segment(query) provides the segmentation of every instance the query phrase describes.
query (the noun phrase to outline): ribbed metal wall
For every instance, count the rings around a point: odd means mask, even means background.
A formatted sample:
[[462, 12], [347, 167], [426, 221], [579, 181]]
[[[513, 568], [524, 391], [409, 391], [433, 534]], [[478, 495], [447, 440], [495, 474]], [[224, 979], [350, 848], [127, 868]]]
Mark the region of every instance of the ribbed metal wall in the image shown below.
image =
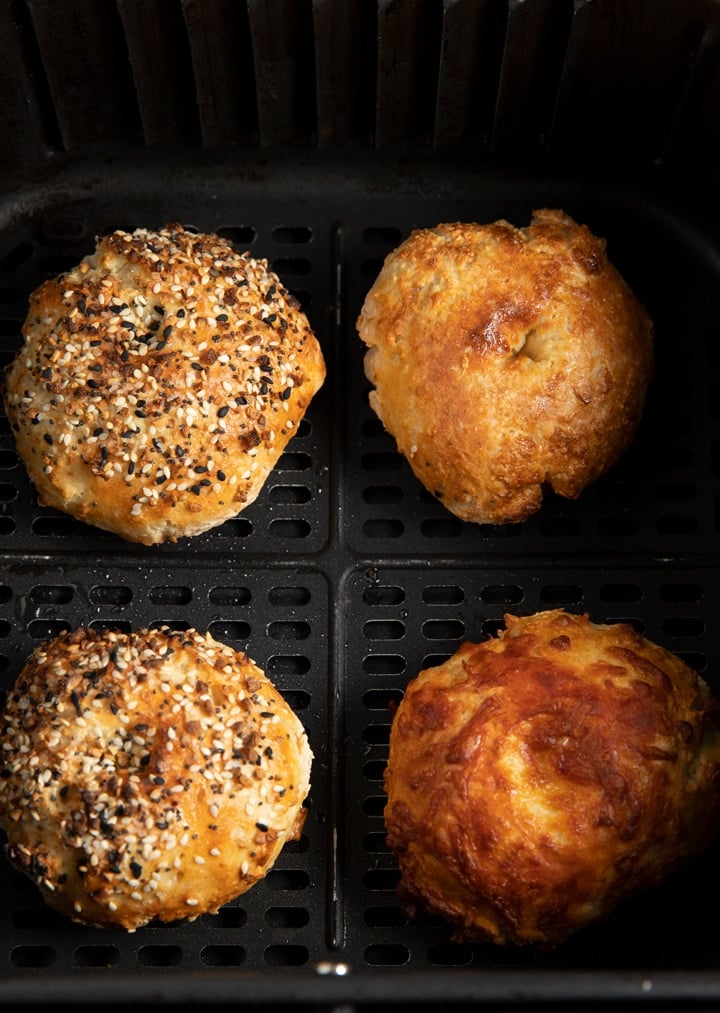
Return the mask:
[[712, 157], [718, 141], [717, 113], [720, 90], [720, 7], [715, 0], [660, 0], [648, 5], [626, 0], [219, 0], [5, 0], [0, 5], [0, 131], [4, 168], [18, 176], [56, 151], [73, 151], [88, 145], [270, 146], [281, 144], [335, 146], [353, 143], [375, 149], [408, 143], [435, 150], [460, 145], [501, 154], [529, 154], [546, 151], [645, 164]]

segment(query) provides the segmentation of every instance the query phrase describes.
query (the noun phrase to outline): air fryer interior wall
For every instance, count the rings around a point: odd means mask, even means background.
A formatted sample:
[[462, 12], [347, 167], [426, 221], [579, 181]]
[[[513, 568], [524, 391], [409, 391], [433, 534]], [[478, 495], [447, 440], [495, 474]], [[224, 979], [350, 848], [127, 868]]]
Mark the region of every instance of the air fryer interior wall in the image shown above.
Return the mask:
[[[303, 305], [327, 355], [328, 380], [256, 503], [220, 528], [194, 539], [146, 550], [37, 505], [4, 418], [0, 446], [0, 686], [8, 691], [29, 652], [45, 638], [77, 625], [198, 627], [247, 652], [268, 672], [304, 722], [316, 757], [304, 836], [286, 848], [266, 880], [211, 918], [127, 934], [77, 926], [47, 910], [34, 887], [0, 861], [0, 996], [5, 1001], [125, 1001], [152, 993], [159, 1000], [431, 1003], [447, 999], [508, 1003], [717, 1001], [719, 997], [717, 846], [674, 876], [550, 953], [453, 942], [449, 928], [428, 916], [409, 922], [396, 898], [397, 869], [384, 841], [382, 784], [392, 706], [416, 672], [449, 656], [463, 639], [479, 640], [500, 628], [504, 614], [562, 606], [602, 622], [624, 620], [688, 660], [720, 695], [718, 524], [720, 362], [715, 293], [720, 283], [718, 207], [706, 188], [717, 154], [710, 112], [717, 108], [717, 4], [635, 5], [630, 16], [620, 2], [382, 3], [70, 3], [64, 20], [45, 2], [3, 4], [5, 197], [0, 203], [0, 359], [7, 364], [18, 347], [28, 295], [37, 284], [75, 263], [110, 229], [175, 222], [221, 234], [270, 262]], [[412, 228], [450, 220], [508, 219], [521, 226], [539, 206], [561, 207], [608, 240], [609, 255], [650, 310], [656, 326], [656, 371], [638, 438], [616, 466], [573, 503], [551, 495], [534, 519], [501, 529], [464, 524], [421, 488], [369, 407], [355, 320], [384, 257]]]

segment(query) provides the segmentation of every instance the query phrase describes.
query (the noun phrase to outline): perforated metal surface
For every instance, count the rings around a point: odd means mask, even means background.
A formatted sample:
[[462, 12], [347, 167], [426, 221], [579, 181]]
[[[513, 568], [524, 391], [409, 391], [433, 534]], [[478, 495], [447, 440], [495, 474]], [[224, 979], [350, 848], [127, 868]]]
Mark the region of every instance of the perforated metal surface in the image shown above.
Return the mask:
[[[152, 549], [132, 546], [36, 505], [4, 419], [0, 444], [0, 681], [7, 690], [33, 646], [60, 630], [82, 624], [195, 626], [247, 651], [272, 677], [305, 723], [316, 758], [305, 835], [285, 850], [268, 878], [216, 915], [193, 923], [143, 929], [132, 935], [75, 926], [45, 909], [36, 890], [0, 861], [0, 994], [7, 999], [77, 994], [81, 1000], [133, 996], [150, 982], [156, 996], [256, 999], [302, 997], [337, 1001], [358, 998], [436, 1000], [447, 995], [492, 1000], [571, 999], [590, 987], [626, 1000], [668, 998], [683, 972], [687, 995], [708, 991], [720, 998], [720, 959], [714, 940], [720, 899], [715, 874], [717, 847], [661, 887], [549, 954], [453, 943], [448, 928], [432, 918], [408, 924], [395, 896], [396, 867], [384, 844], [382, 780], [392, 704], [419, 669], [448, 657], [463, 639], [479, 640], [498, 628], [506, 611], [528, 613], [556, 605], [590, 613], [595, 621], [626, 620], [687, 659], [720, 693], [718, 510], [720, 443], [718, 330], [712, 308], [720, 267], [715, 247], [699, 226], [629, 187], [496, 179], [408, 164], [389, 184], [386, 169], [319, 161], [304, 169], [254, 164], [239, 178], [216, 164], [180, 166], [162, 189], [146, 166], [111, 169], [91, 180], [80, 176], [28, 194], [0, 214], [0, 346], [6, 363], [17, 348], [27, 295], [42, 279], [75, 262], [110, 228], [178, 220], [202, 230], [219, 231], [271, 262], [301, 299], [327, 353], [328, 381], [257, 502], [235, 520], [197, 539]], [[573, 504], [553, 498], [528, 523], [498, 530], [460, 523], [421, 488], [369, 409], [355, 318], [385, 253], [416, 225], [506, 217], [522, 225], [540, 205], [561, 206], [607, 238], [611, 255], [652, 311], [657, 331], [657, 369], [641, 433], [621, 462]]]

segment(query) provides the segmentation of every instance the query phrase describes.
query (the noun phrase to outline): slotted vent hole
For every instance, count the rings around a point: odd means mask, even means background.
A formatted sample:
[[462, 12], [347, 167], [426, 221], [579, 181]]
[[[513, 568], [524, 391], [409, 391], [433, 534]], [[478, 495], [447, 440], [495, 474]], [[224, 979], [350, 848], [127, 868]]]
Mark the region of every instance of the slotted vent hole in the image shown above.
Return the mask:
[[665, 601], [678, 603], [693, 602], [698, 602], [702, 600], [703, 596], [703, 592], [701, 587], [694, 583], [675, 583], [663, 585], [660, 590], [660, 597]]
[[514, 605], [520, 603], [524, 598], [524, 592], [522, 588], [516, 585], [495, 585], [485, 587], [481, 592], [480, 597], [483, 602], [487, 604], [500, 605]]
[[363, 847], [365, 851], [372, 853], [387, 853], [389, 850], [386, 835], [384, 832], [377, 831], [366, 834], [363, 839]]
[[405, 527], [402, 521], [396, 518], [377, 518], [379, 519], [366, 520], [363, 524], [363, 532], [368, 538], [375, 539], [383, 539], [398, 538], [404, 534]]
[[403, 638], [405, 635], [405, 623], [399, 620], [369, 620], [364, 624], [363, 631], [366, 638], [371, 641], [396, 640]]
[[370, 817], [383, 817], [387, 797], [383, 794], [370, 796], [364, 799], [362, 804], [363, 812]]
[[600, 597], [602, 601], [613, 603], [636, 603], [642, 599], [642, 590], [638, 585], [630, 584], [613, 583], [602, 586], [600, 590]]
[[192, 599], [192, 592], [189, 587], [181, 586], [157, 586], [151, 588], [148, 593], [151, 603], [158, 605], [187, 605]]
[[[70, 623], [64, 620], [56, 619], [34, 619], [28, 625], [28, 633], [32, 639], [41, 641], [51, 639], [63, 632], [70, 631], [71, 627]], [[4, 633], [0, 624], [0, 636], [6, 636], [8, 633]]]
[[371, 226], [363, 229], [362, 234], [362, 241], [367, 244], [373, 246], [382, 246], [395, 247], [401, 240], [403, 235], [400, 229], [392, 226]]
[[301, 471], [308, 470], [311, 466], [312, 461], [310, 455], [301, 451], [285, 451], [281, 456], [276, 465], [277, 470], [282, 471]]
[[273, 606], [290, 607], [298, 607], [303, 606], [309, 603], [311, 599], [311, 593], [308, 588], [300, 586], [278, 586], [271, 589], [268, 594], [268, 600]]
[[309, 673], [311, 666], [311, 660], [307, 656], [301, 655], [273, 655], [267, 660], [266, 669], [268, 675], [276, 676], [281, 674], [286, 675], [303, 675]]
[[[34, 534], [44, 538], [87, 538], [89, 528], [80, 521], [68, 516], [52, 515], [42, 515], [34, 518], [32, 522], [32, 530]], [[100, 537], [108, 537], [103, 532]], [[93, 529], [94, 535], [99, 533]]]
[[606, 616], [600, 620], [608, 624], [625, 624], [630, 626], [638, 633], [642, 635], [646, 635], [646, 629], [644, 623], [638, 618], [634, 616], [619, 614], [612, 614]]
[[540, 517], [537, 522], [538, 526], [538, 530], [541, 535], [548, 538], [568, 538], [577, 536], [580, 532], [580, 525], [578, 519], [567, 517]]
[[282, 279], [289, 277], [302, 276], [310, 274], [312, 270], [312, 263], [309, 259], [300, 257], [285, 257], [276, 259], [271, 263], [272, 270], [276, 272]]
[[251, 601], [251, 592], [247, 587], [217, 586], [210, 590], [208, 597], [210, 603], [218, 605], [238, 607], [246, 606]]
[[607, 481], [604, 483], [600, 483], [595, 490], [595, 498], [599, 503], [620, 504], [630, 504], [637, 498], [637, 489], [628, 482], [614, 481]]
[[363, 740], [370, 745], [375, 746], [386, 746], [389, 742], [390, 724], [373, 724], [365, 727], [363, 731]]
[[38, 234], [44, 244], [63, 246], [81, 244], [85, 242], [88, 236], [87, 226], [83, 220], [74, 218], [48, 216], [41, 221]]
[[96, 585], [90, 589], [89, 596], [90, 603], [94, 605], [102, 605], [123, 606], [128, 604], [132, 601], [133, 595], [132, 589], [126, 586], [120, 585]]
[[399, 703], [403, 695], [400, 690], [392, 689], [367, 690], [363, 696], [363, 704], [368, 710], [383, 711], [387, 711]]
[[405, 945], [397, 943], [383, 943], [368, 946], [365, 951], [365, 959], [368, 964], [375, 966], [400, 966], [406, 964], [410, 958], [410, 951]]
[[183, 952], [180, 946], [174, 945], [151, 944], [140, 947], [137, 952], [137, 958], [140, 964], [145, 966], [160, 967], [176, 967], [182, 962]]
[[305, 226], [278, 226], [273, 229], [272, 233], [272, 237], [275, 242], [283, 244], [306, 244], [312, 241], [312, 228]]
[[300, 518], [278, 518], [270, 521], [269, 527], [269, 531], [272, 536], [283, 539], [301, 539], [305, 538], [310, 534], [312, 529], [310, 524], [307, 520]]
[[705, 672], [708, 666], [708, 660], [705, 654], [700, 652], [677, 651], [677, 656], [691, 668], [700, 673]]
[[243, 621], [233, 620], [219, 620], [211, 623], [208, 628], [208, 632], [216, 639], [223, 642], [230, 642], [235, 643], [248, 641], [251, 631], [251, 627], [249, 623]]
[[465, 623], [461, 620], [449, 620], [431, 619], [425, 621], [422, 625], [422, 632], [424, 637], [429, 640], [458, 640], [465, 635]]
[[274, 621], [268, 624], [267, 631], [269, 637], [276, 640], [304, 640], [311, 636], [311, 628], [308, 622], [297, 620], [299, 621]]
[[236, 226], [224, 226], [217, 229], [216, 234], [228, 240], [242, 251], [256, 240], [256, 231], [255, 227], [246, 225], [238, 225]]
[[301, 891], [307, 888], [311, 882], [308, 873], [303, 870], [272, 869], [268, 873], [265, 879], [265, 883], [270, 890], [277, 891]]
[[367, 760], [363, 766], [363, 773], [367, 780], [372, 781], [383, 781], [386, 764], [384, 760]]
[[235, 944], [213, 944], [202, 947], [200, 954], [200, 958], [203, 964], [214, 967], [230, 967], [239, 966], [244, 963], [246, 956], [246, 952], [242, 946]]
[[663, 620], [661, 628], [663, 633], [670, 637], [699, 637], [704, 635], [707, 630], [706, 624], [701, 618], [685, 616], [687, 617], [669, 617]]
[[309, 912], [304, 907], [273, 907], [266, 910], [265, 915], [265, 919], [268, 924], [275, 928], [300, 928], [306, 926], [309, 922]]
[[422, 591], [422, 599], [426, 604], [437, 605], [452, 605], [464, 603], [465, 598], [465, 593], [462, 587], [454, 585], [436, 585], [424, 587]]
[[253, 532], [253, 523], [247, 518], [237, 517], [239, 518], [232, 518], [210, 532], [210, 536], [216, 538], [234, 538], [243, 539], [249, 537]]
[[379, 676], [400, 674], [405, 671], [406, 665], [406, 660], [404, 656], [399, 655], [377, 654], [372, 654], [365, 657], [362, 664], [363, 670], [366, 674]]
[[471, 947], [465, 944], [455, 943], [445, 943], [432, 946], [428, 949], [428, 960], [432, 965], [439, 966], [467, 966], [472, 963], [473, 957], [473, 951]]
[[56, 962], [57, 953], [54, 947], [45, 945], [20, 945], [13, 947], [10, 953], [10, 960], [13, 966], [19, 968], [49, 968]]
[[403, 588], [399, 586], [391, 586], [373, 585], [364, 589], [363, 594], [363, 601], [370, 606], [381, 606], [401, 604], [405, 599], [405, 592]]
[[403, 490], [400, 487], [388, 485], [378, 485], [365, 487], [362, 494], [363, 500], [370, 505], [393, 505], [401, 502], [404, 496]]
[[172, 631], [179, 632], [183, 632], [189, 630], [191, 626], [190, 622], [186, 620], [168, 618], [154, 620], [148, 624], [148, 628], [159, 630], [165, 628]]
[[73, 597], [73, 588], [65, 585], [37, 585], [30, 591], [30, 599], [33, 604], [40, 605], [54, 605], [65, 604], [71, 601]]
[[247, 922], [247, 914], [244, 908], [229, 905], [221, 908], [215, 915], [205, 915], [204, 918], [210, 921], [219, 928], [242, 928]]
[[124, 634], [129, 634], [132, 630], [132, 624], [126, 620], [112, 619], [97, 619], [90, 622], [89, 626], [94, 632], [101, 633], [107, 631], [113, 631]]
[[385, 437], [390, 438], [379, 418], [375, 417], [371, 417], [364, 420], [361, 427], [362, 434], [370, 438], [374, 438]]
[[282, 690], [282, 696], [293, 710], [297, 712], [307, 709], [311, 701], [311, 695], [307, 691], [300, 689], [291, 689], [287, 690]]
[[38, 258], [36, 265], [37, 271], [50, 277], [69, 271], [77, 265], [77, 256], [72, 254], [51, 253]]
[[656, 497], [659, 501], [672, 503], [679, 502], [687, 502], [697, 499], [697, 489], [694, 484], [687, 482], [668, 482], [657, 486], [655, 492]]
[[420, 526], [421, 534], [426, 537], [435, 539], [438, 538], [456, 538], [461, 535], [464, 527], [463, 522], [457, 518], [451, 517], [445, 517], [441, 518], [432, 518], [422, 521]]
[[684, 515], [673, 515], [675, 516], [659, 517], [656, 523], [656, 529], [660, 534], [669, 535], [686, 535], [696, 533], [699, 527], [697, 518]]
[[360, 270], [363, 276], [373, 280], [377, 278], [383, 266], [384, 261], [384, 257], [370, 257], [362, 259], [360, 266]]
[[494, 637], [505, 628], [505, 622], [501, 619], [488, 619], [483, 622], [482, 627], [482, 632], [485, 637]]
[[543, 603], [556, 607], [563, 605], [580, 604], [583, 600], [583, 591], [581, 587], [577, 585], [561, 584], [545, 585], [541, 590], [540, 596]]
[[283, 505], [302, 505], [311, 501], [312, 497], [311, 490], [305, 486], [299, 485], [275, 485], [269, 491], [269, 498], [271, 502]]
[[446, 663], [451, 655], [448, 653], [434, 653], [432, 654], [428, 654], [423, 657], [421, 665], [422, 669], [432, 668]]
[[266, 948], [264, 952], [264, 960], [269, 966], [278, 967], [298, 967], [304, 965], [309, 960], [309, 951], [305, 946], [298, 944], [274, 944]]
[[618, 517], [610, 517], [600, 518], [597, 526], [599, 534], [612, 538], [633, 536], [638, 531], [639, 523], [636, 518], [632, 517], [616, 516]]
[[303, 833], [299, 839], [288, 841], [283, 848], [283, 855], [301, 854], [306, 853], [309, 849], [310, 845], [310, 841], [307, 835]]
[[113, 945], [87, 945], [76, 948], [74, 955], [74, 962], [77, 967], [111, 967], [118, 963], [120, 956], [118, 948]]
[[404, 464], [403, 460], [399, 454], [387, 452], [374, 452], [363, 455], [361, 463], [364, 470], [372, 472], [390, 472], [402, 470]]
[[364, 914], [364, 919], [367, 925], [374, 928], [404, 928], [408, 923], [408, 919], [403, 910], [398, 906], [389, 905], [385, 906], [373, 906], [365, 909]]
[[367, 889], [374, 891], [395, 891], [400, 879], [400, 872], [396, 869], [369, 869], [364, 876], [364, 884]]

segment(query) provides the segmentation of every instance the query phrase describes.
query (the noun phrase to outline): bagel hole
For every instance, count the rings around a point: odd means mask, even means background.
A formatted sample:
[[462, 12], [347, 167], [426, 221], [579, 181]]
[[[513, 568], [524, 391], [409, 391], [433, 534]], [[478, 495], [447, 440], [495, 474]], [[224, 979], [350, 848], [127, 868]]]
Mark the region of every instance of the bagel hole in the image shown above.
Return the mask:
[[531, 327], [526, 333], [522, 343], [515, 353], [515, 355], [522, 355], [536, 362], [540, 361], [545, 358], [544, 349], [545, 351], [546, 337], [535, 327]]

